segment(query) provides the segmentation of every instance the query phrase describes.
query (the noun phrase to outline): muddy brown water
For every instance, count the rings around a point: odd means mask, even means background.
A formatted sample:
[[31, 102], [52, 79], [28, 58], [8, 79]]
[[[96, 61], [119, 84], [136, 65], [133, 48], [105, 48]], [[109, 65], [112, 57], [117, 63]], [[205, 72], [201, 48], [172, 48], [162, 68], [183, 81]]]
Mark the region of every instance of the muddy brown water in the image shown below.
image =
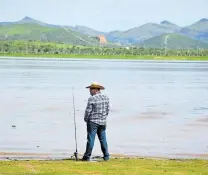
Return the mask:
[[[103, 92], [109, 96], [111, 103], [111, 111], [108, 118], [107, 135], [110, 154], [145, 156], [182, 157], [207, 157], [208, 149], [208, 62], [146, 61], [97, 60], [75, 59], [39, 59], [35, 60], [27, 59], [8, 59], [0, 58], [0, 130], [0, 148], [1, 156], [10, 155], [29, 155], [36, 154], [43, 155], [53, 154], [60, 157], [72, 155], [75, 150], [72, 92], [71, 87], [75, 88], [75, 99], [77, 130], [78, 148], [78, 153], [83, 154], [85, 150], [86, 140], [86, 126], [83, 119], [83, 116], [89, 92], [85, 87], [93, 81], [97, 81], [103, 84], [107, 88]], [[96, 138], [93, 154], [101, 154], [99, 142]]]

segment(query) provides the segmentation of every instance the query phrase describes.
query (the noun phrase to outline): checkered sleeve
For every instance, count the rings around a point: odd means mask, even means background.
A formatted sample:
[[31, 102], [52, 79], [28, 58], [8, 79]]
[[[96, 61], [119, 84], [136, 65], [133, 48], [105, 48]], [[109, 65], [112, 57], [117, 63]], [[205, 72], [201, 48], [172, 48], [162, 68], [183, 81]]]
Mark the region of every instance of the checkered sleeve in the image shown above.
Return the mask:
[[88, 100], [88, 102], [85, 110], [84, 121], [87, 122], [92, 112], [93, 100], [93, 99], [91, 96]]
[[107, 98], [107, 103], [106, 112], [108, 116], [110, 109], [110, 107], [109, 98]]

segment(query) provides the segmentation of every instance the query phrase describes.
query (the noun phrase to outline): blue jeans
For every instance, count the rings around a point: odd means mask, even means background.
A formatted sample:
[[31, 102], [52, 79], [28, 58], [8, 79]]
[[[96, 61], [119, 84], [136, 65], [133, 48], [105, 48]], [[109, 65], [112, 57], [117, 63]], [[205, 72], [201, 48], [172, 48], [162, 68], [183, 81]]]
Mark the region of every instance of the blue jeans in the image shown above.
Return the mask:
[[92, 153], [93, 148], [96, 134], [97, 134], [100, 142], [101, 148], [102, 151], [104, 156], [103, 158], [104, 160], [108, 160], [109, 158], [108, 148], [106, 136], [106, 126], [104, 125], [100, 125], [90, 122], [88, 122], [87, 125], [87, 142], [85, 154], [84, 153], [83, 159], [88, 160], [89, 160]]

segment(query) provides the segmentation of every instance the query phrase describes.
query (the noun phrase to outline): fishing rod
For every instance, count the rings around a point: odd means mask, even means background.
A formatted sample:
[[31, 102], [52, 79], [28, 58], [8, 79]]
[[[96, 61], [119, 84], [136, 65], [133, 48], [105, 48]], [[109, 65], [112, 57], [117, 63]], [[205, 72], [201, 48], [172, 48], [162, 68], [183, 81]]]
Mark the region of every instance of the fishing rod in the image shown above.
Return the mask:
[[74, 119], [75, 133], [75, 138], [76, 148], [76, 152], [75, 150], [74, 155], [76, 159], [76, 162], [78, 160], [78, 156], [77, 145], [77, 141], [76, 128], [76, 121], [75, 112], [75, 108], [74, 95], [74, 89], [72, 86], [72, 91], [73, 101], [73, 105], [74, 115]]

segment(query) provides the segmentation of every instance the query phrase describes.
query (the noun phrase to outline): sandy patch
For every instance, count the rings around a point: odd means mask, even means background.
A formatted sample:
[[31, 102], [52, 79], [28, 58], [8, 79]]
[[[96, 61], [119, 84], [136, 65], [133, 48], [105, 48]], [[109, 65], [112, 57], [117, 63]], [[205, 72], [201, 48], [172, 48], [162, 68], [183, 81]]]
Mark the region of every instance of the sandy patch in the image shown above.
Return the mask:
[[0, 156], [48, 156], [51, 154], [41, 153], [31, 153], [17, 152], [0, 152]]
[[206, 116], [202, 118], [195, 120], [198, 122], [208, 123], [208, 116]]
[[144, 113], [140, 113], [138, 116], [132, 117], [135, 119], [161, 119], [169, 115], [169, 113], [163, 112], [142, 112]]
[[199, 127], [208, 127], [208, 124], [204, 123], [206, 124], [198, 123], [199, 124], [195, 123], [192, 123], [194, 124], [189, 124], [186, 126]]
[[201, 154], [187, 153], [182, 153], [180, 154], [173, 154], [175, 155], [184, 157], [185, 156], [193, 157], [204, 158], [208, 158], [208, 154]]

